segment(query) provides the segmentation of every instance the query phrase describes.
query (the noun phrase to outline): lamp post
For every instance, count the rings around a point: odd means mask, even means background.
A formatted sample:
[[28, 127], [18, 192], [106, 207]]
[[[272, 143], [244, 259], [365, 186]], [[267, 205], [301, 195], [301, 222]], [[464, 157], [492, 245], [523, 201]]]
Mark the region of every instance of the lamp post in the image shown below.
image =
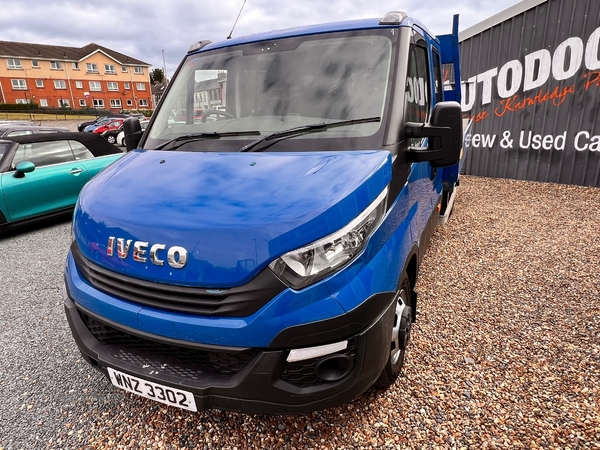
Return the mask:
[[32, 117], [30, 109], [30, 105], [28, 96], [27, 95], [27, 91], [24, 92], [25, 98], [25, 100], [27, 105], [27, 109], [30, 121], [31, 120], [33, 120]]

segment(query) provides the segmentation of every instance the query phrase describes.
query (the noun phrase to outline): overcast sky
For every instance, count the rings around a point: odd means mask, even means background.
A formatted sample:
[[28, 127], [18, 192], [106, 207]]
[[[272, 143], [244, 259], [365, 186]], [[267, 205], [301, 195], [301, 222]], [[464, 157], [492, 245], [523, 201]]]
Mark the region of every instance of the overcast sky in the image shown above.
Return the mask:
[[[80, 47], [93, 42], [141, 60], [155, 67], [163, 68], [163, 53], [168, 78], [172, 75], [191, 44], [200, 40], [219, 41], [225, 39], [231, 30], [244, 0], [35, 0], [1, 0], [2, 10], [0, 17], [0, 40], [55, 45]], [[260, 32], [332, 21], [379, 17], [392, 10], [401, 10], [424, 23], [434, 35], [451, 32], [453, 14], [459, 14], [461, 31], [520, 2], [519, 0], [292, 0], [247, 0], [233, 34], [237, 37]]]

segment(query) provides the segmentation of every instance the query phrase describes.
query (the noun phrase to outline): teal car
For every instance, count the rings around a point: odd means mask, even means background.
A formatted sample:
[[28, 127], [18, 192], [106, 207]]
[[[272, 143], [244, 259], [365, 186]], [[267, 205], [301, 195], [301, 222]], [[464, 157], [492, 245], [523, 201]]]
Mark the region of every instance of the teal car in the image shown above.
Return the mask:
[[0, 140], [0, 232], [13, 227], [51, 218], [70, 213], [74, 207], [81, 189], [90, 179], [123, 154], [122, 150], [108, 142], [100, 136], [92, 133], [64, 133], [58, 133], [18, 136]]

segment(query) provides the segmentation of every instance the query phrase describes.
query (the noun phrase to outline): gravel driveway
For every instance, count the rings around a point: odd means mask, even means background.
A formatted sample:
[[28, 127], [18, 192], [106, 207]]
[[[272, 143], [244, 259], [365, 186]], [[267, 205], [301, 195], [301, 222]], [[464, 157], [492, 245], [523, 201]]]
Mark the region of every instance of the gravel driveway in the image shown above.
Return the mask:
[[505, 448], [600, 449], [600, 189], [517, 181], [464, 177], [452, 217], [446, 226], [437, 228], [422, 266], [418, 285], [420, 313], [414, 330], [403, 376], [389, 392], [370, 391], [347, 405], [309, 415], [263, 417], [213, 411], [194, 413], [174, 409], [119, 391], [83, 362], [71, 337], [61, 300], [62, 268], [69, 241], [69, 223], [61, 223], [0, 238], [0, 449], [143, 448], [243, 449], [247, 448], [318, 449], [380, 448]]

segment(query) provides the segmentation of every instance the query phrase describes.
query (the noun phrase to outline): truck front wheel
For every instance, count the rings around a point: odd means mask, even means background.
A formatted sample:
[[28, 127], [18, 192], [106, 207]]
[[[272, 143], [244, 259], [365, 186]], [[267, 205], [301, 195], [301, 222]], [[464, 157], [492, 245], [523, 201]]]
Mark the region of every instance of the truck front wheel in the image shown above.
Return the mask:
[[387, 389], [393, 384], [400, 374], [404, 363], [405, 354], [410, 338], [410, 334], [412, 322], [411, 295], [412, 290], [406, 273], [403, 273], [400, 280], [396, 298], [394, 320], [392, 325], [389, 354], [388, 360], [382, 372], [374, 385], [378, 389]]

